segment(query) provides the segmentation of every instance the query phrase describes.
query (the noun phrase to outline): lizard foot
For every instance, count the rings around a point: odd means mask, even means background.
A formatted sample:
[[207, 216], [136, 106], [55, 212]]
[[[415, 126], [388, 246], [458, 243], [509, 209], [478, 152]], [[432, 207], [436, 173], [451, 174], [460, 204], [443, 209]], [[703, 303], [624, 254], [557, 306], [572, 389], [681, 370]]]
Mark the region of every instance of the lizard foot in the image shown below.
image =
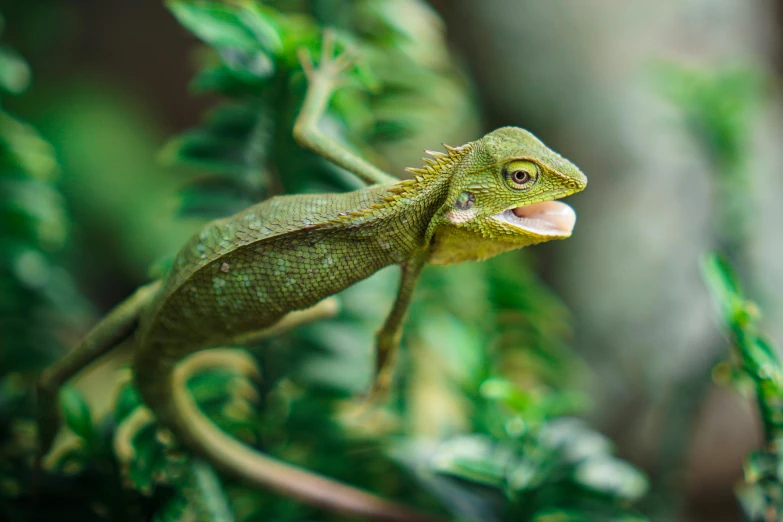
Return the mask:
[[321, 47], [321, 54], [318, 66], [314, 65], [312, 58], [308, 50], [304, 48], [300, 48], [298, 52], [299, 59], [306, 76], [310, 82], [322, 81], [337, 82], [341, 74], [352, 66], [356, 59], [356, 52], [354, 47], [348, 47], [341, 53], [335, 53], [336, 43], [336, 36], [334, 30], [330, 29], [325, 29]]
[[368, 392], [359, 396], [357, 405], [351, 408], [350, 416], [364, 419], [376, 412], [388, 401], [392, 384], [391, 371], [382, 371], [375, 379]]

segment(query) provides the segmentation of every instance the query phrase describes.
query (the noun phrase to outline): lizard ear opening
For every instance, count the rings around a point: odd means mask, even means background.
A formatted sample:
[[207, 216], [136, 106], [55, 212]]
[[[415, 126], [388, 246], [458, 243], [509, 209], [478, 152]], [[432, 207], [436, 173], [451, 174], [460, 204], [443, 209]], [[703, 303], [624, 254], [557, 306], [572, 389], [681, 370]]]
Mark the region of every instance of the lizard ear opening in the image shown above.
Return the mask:
[[457, 198], [454, 205], [458, 210], [469, 210], [474, 206], [475, 202], [475, 197], [473, 193], [467, 192], [462, 192]]

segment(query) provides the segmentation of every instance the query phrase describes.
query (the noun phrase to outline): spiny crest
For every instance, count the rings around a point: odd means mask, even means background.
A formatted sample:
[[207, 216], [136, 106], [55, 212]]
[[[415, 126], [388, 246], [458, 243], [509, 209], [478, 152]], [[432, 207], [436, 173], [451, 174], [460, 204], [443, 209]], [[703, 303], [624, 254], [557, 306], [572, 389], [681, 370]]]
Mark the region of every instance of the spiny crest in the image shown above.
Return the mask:
[[416, 181], [422, 181], [424, 178], [438, 174], [444, 168], [448, 169], [452, 167], [460, 161], [471, 149], [471, 144], [467, 144], [459, 147], [453, 147], [443, 144], [446, 152], [426, 150], [424, 152], [433, 158], [422, 158], [425, 164], [422, 168], [407, 168], [404, 170], [414, 174]]
[[392, 207], [400, 201], [411, 197], [421, 190], [420, 182], [437, 174], [443, 170], [453, 167], [471, 150], [472, 144], [469, 143], [460, 147], [452, 147], [444, 144], [445, 153], [436, 151], [424, 151], [433, 158], [423, 158], [426, 164], [423, 168], [407, 168], [406, 170], [414, 174], [415, 178], [404, 179], [386, 188], [385, 194], [378, 201], [363, 209], [343, 212], [329, 223], [352, 223], [356, 225], [363, 217], [372, 215], [377, 211]]

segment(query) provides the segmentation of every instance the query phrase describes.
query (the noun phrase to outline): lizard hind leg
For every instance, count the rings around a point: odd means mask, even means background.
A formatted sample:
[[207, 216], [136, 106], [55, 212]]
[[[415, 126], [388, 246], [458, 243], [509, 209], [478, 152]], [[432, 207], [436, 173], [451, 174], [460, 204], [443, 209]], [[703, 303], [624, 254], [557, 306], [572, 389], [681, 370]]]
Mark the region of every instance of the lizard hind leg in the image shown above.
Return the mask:
[[155, 282], [140, 288], [130, 297], [116, 307], [99, 322], [84, 338], [78, 346], [41, 373], [36, 388], [38, 433], [39, 439], [39, 447], [35, 466], [40, 468], [43, 456], [50, 450], [61, 423], [58, 401], [60, 390], [65, 383], [83, 369], [133, 335], [136, 329], [142, 309], [153, 300], [160, 287], [160, 282]]
[[[187, 356], [177, 364], [177, 371], [182, 377], [184, 383], [192, 377], [205, 370], [223, 369], [246, 379], [259, 381], [261, 376], [255, 360], [249, 352], [243, 348], [222, 347], [201, 350]], [[273, 325], [269, 327], [241, 334], [231, 338], [225, 346], [244, 346], [251, 345], [287, 330], [312, 322], [332, 317], [339, 312], [339, 302], [337, 298], [330, 297], [307, 309], [290, 312]]]
[[[185, 383], [192, 377], [205, 370], [224, 369], [240, 377], [250, 380], [261, 381], [261, 376], [256, 361], [248, 351], [242, 348], [221, 347], [202, 350], [187, 356], [177, 365], [177, 370]], [[339, 312], [339, 300], [334, 297], [330, 297], [309, 308], [290, 312], [272, 326], [262, 329], [242, 334], [230, 339], [226, 346], [242, 346], [254, 344], [267, 338], [308, 323], [332, 317]]]
[[337, 298], [333, 297], [329, 297], [306, 309], [289, 312], [273, 325], [262, 329], [241, 334], [236, 336], [230, 340], [229, 344], [238, 345], [252, 344], [259, 341], [305, 324], [333, 317], [339, 312], [339, 302]]

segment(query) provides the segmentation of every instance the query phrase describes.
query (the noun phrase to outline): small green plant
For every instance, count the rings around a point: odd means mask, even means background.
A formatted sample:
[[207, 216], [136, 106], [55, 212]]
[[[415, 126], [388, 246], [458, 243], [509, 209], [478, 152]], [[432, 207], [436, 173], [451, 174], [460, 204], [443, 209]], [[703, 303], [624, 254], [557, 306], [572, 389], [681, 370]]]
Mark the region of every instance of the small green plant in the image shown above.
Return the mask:
[[734, 351], [731, 363], [721, 365], [722, 373], [728, 374], [739, 388], [747, 390], [755, 399], [760, 415], [763, 428], [764, 442], [763, 447], [747, 456], [744, 468], [744, 482], [737, 489], [737, 495], [745, 513], [749, 520], [763, 522], [780, 519], [783, 514], [783, 478], [780, 473], [783, 468], [783, 371], [777, 350], [759, 328], [760, 311], [756, 304], [745, 297], [740, 284], [730, 265], [724, 259], [712, 254], [703, 263], [703, 273], [718, 310], [722, 326]]

